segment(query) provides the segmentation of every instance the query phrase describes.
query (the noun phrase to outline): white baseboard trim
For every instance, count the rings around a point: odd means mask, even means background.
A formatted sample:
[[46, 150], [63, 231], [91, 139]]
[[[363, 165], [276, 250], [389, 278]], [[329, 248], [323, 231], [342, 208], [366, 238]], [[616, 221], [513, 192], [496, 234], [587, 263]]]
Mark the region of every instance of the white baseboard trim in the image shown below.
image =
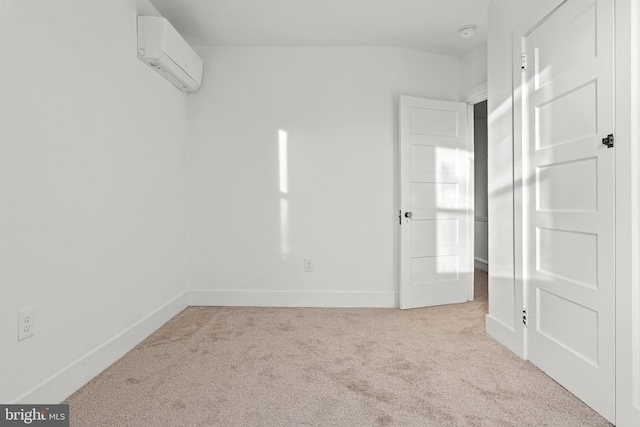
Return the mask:
[[184, 293], [143, 318], [133, 325], [86, 354], [19, 397], [13, 403], [43, 404], [61, 402], [80, 388], [124, 355], [170, 319], [187, 307], [188, 303], [188, 293]]
[[189, 306], [241, 306], [264, 307], [315, 307], [338, 308], [364, 307], [377, 308], [398, 308], [398, 294], [394, 292], [327, 292], [305, 291], [264, 291], [246, 290], [242, 291], [234, 290], [200, 290], [196, 289], [189, 292]]
[[474, 267], [481, 270], [485, 272], [488, 272], [488, 261], [480, 258], [475, 258], [474, 261]]
[[511, 327], [489, 315], [486, 315], [486, 333], [498, 342], [506, 347], [521, 358], [524, 358], [523, 350], [523, 344], [519, 338], [517, 332]]

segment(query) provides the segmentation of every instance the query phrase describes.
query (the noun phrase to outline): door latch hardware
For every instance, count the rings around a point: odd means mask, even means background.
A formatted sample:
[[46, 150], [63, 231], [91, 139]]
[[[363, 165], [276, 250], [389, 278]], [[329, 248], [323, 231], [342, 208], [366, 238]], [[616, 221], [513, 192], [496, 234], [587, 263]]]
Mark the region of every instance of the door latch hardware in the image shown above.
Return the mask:
[[411, 219], [413, 215], [412, 212], [406, 212], [404, 215], [406, 218]]
[[521, 312], [523, 313], [522, 318], [523, 324], [526, 328], [528, 324], [527, 313], [527, 312], [528, 311], [524, 310]]
[[602, 139], [602, 144], [606, 145], [608, 148], [612, 148], [614, 145], [614, 136], [613, 134], [609, 134], [608, 136]]

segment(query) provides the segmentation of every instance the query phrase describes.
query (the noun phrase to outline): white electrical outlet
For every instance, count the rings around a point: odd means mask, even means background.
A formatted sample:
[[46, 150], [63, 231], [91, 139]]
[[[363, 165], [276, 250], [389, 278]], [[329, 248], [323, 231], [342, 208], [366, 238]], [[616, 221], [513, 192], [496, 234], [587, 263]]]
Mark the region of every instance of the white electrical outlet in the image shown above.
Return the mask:
[[307, 272], [313, 272], [314, 270], [314, 259], [312, 258], [305, 258], [304, 261], [304, 271]]
[[35, 331], [34, 309], [33, 307], [30, 307], [19, 310], [18, 314], [19, 319], [18, 340], [23, 340], [34, 335]]

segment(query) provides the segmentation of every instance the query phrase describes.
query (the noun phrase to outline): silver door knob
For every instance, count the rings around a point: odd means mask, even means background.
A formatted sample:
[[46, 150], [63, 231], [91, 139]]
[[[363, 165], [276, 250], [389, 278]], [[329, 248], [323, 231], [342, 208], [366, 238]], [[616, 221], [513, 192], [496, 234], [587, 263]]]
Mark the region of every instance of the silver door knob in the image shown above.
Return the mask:
[[411, 219], [413, 215], [412, 212], [406, 212], [404, 215], [406, 218]]

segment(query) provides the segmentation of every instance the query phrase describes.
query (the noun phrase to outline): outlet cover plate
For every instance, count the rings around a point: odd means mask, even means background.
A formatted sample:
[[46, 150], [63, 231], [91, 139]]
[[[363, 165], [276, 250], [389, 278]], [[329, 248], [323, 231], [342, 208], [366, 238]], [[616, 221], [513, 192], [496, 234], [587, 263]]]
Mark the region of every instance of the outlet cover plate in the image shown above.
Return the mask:
[[312, 258], [305, 258], [304, 261], [304, 271], [307, 272], [313, 272], [314, 270], [314, 259]]
[[34, 335], [35, 331], [34, 307], [28, 307], [18, 311], [19, 318], [18, 341], [23, 340]]

